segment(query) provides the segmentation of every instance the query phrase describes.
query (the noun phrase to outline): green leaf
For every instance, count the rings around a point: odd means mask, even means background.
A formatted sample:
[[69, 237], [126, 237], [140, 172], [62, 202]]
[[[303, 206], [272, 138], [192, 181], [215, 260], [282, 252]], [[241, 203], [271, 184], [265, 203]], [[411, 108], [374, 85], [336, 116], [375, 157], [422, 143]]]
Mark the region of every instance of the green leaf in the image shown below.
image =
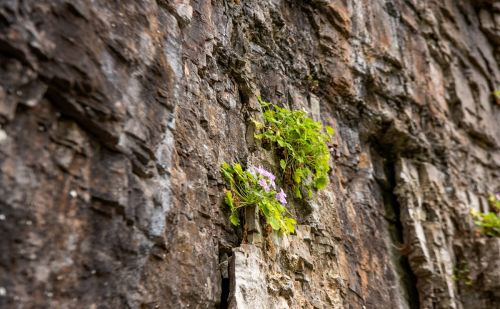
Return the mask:
[[243, 171], [241, 165], [237, 163], [235, 163], [234, 165], [233, 163], [233, 168], [236, 173], [239, 174], [243, 174]]
[[232, 212], [235, 207], [234, 206], [234, 200], [231, 191], [226, 191], [225, 197], [224, 200], [226, 204], [227, 204], [230, 208]]
[[299, 168], [294, 171], [293, 178], [296, 184], [300, 184], [301, 182], [301, 180], [303, 176], [303, 170]]
[[295, 190], [295, 196], [300, 199], [301, 197], [302, 199], [302, 193], [301, 195], [300, 187], [297, 186]]
[[269, 218], [265, 218], [267, 219], [267, 223], [270, 224], [274, 231], [275, 230], [280, 230], [280, 226], [281, 227], [279, 222], [276, 218], [272, 217], [267, 217]]
[[240, 221], [238, 217], [237, 212], [232, 212], [229, 218], [231, 223], [236, 226], [239, 226], [240, 225]]
[[280, 165], [283, 170], [287, 169], [286, 168], [286, 161], [282, 159], [280, 161]]
[[252, 119], [253, 124], [254, 123], [256, 130], [260, 130], [260, 129], [264, 128], [264, 124], [263, 123], [258, 121], [254, 119]]
[[321, 177], [316, 178], [315, 183], [315, 188], [319, 190], [325, 188], [328, 184], [328, 178], [324, 176], [319, 176]]
[[254, 134], [254, 138], [258, 140], [265, 138], [264, 137], [264, 135], [262, 134]]
[[331, 126], [327, 126], [325, 127], [326, 129], [327, 134], [329, 137], [333, 136], [334, 132], [334, 130]]
[[284, 229], [287, 234], [290, 234], [295, 232], [295, 227], [296, 223], [297, 223], [295, 219], [287, 217], [284, 218], [284, 223], [285, 229]]

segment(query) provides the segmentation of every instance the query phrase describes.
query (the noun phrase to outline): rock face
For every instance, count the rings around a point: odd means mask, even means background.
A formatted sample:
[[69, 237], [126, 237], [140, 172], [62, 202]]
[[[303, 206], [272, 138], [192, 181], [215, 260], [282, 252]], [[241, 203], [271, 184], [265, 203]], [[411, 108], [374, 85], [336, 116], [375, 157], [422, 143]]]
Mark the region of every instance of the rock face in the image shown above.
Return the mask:
[[[496, 1], [380, 0], [269, 0], [129, 0], [125, 1], [55, 0], [22, 1], [8, 0], [0, 4], [0, 308], [495, 308], [500, 305], [500, 240], [477, 236], [468, 209], [487, 210], [486, 194], [500, 189], [500, 106], [490, 94], [500, 87], [500, 6]], [[273, 151], [263, 149], [253, 138], [252, 118], [260, 117], [256, 95], [294, 109], [305, 108], [312, 117], [337, 129], [332, 148], [330, 185], [306, 203], [292, 202], [291, 209], [299, 223], [296, 234], [283, 238], [268, 233], [251, 211], [245, 215], [249, 235], [231, 226], [222, 199], [224, 184], [218, 169], [222, 161], [264, 165], [278, 171]]]

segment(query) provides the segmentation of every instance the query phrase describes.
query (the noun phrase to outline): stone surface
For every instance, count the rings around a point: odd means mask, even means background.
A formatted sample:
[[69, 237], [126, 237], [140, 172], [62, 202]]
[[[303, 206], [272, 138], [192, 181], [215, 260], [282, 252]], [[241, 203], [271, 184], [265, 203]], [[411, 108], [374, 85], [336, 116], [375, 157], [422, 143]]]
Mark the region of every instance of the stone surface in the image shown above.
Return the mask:
[[[500, 190], [500, 108], [490, 94], [500, 87], [500, 7], [496, 1], [378, 0], [371, 1], [139, 0], [116, 1], [58, 0], [22, 1], [13, 0], [0, 2], [0, 277], [0, 308], [494, 308], [499, 306], [499, 240], [476, 236], [468, 208], [487, 210], [486, 193]], [[299, 222], [296, 233], [283, 239], [269, 233], [249, 211], [250, 230], [231, 227], [222, 199], [224, 183], [218, 171], [222, 161], [263, 164], [276, 172], [278, 166], [272, 151], [263, 149], [253, 138], [252, 118], [260, 117], [256, 96], [293, 108], [302, 108], [337, 131], [331, 147], [331, 184], [307, 203], [291, 202], [290, 208]], [[452, 275], [465, 264], [473, 284]]]

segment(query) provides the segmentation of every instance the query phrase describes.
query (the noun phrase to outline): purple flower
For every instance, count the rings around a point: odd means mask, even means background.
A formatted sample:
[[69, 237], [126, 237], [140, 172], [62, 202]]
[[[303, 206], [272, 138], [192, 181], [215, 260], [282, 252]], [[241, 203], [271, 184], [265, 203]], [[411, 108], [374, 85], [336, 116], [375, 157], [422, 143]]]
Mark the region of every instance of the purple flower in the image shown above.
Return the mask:
[[276, 194], [276, 198], [282, 205], [286, 205], [287, 203], [286, 199], [286, 195], [283, 190], [284, 189], [280, 189], [280, 192]]
[[261, 175], [263, 175], [263, 176], [268, 178], [272, 181], [276, 180], [275, 179], [275, 175], [274, 175], [270, 172], [264, 169], [261, 169]]
[[495, 197], [499, 202], [500, 200], [500, 193], [495, 193]]
[[[271, 188], [276, 188], [275, 181], [275, 175], [265, 169], [261, 166], [255, 167], [257, 166], [251, 166], [249, 169], [250, 173], [255, 176], [261, 178], [259, 177], [267, 178], [266, 182], [266, 186], [265, 187], [263, 186], [261, 181], [259, 179], [259, 183], [265, 190], [266, 188], [266, 193], [269, 189], [269, 186], [273, 187]], [[268, 180], [269, 183], [267, 183]]]
[[261, 179], [258, 182], [258, 183], [267, 193], [269, 190], [269, 184], [265, 181], [267, 180]]
[[257, 166], [259, 167], [253, 167], [255, 170], [256, 171], [261, 175], [268, 178], [273, 181], [275, 180], [275, 176], [270, 172], [265, 169], [261, 166]]
[[255, 170], [260, 174], [262, 174], [266, 172], [266, 170], [261, 166], [254, 166]]

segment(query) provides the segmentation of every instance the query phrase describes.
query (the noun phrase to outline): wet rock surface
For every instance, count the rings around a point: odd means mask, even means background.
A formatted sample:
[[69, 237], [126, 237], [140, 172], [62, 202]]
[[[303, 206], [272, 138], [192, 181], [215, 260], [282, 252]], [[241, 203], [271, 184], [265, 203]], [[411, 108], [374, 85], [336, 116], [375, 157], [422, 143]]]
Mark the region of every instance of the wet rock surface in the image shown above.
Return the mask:
[[[0, 308], [496, 308], [499, 302], [498, 240], [477, 236], [468, 209], [487, 210], [486, 193], [500, 190], [500, 107], [490, 94], [500, 87], [500, 8], [495, 1], [360, 1], [252, 1], [162, 1], [21, 1], [13, 0], [0, 3], [0, 274]], [[249, 211], [245, 216], [251, 229], [232, 228], [222, 201], [224, 183], [218, 171], [223, 161], [263, 165], [277, 172], [275, 155], [254, 140], [251, 118], [259, 118], [257, 95], [287, 107], [306, 109], [312, 117], [336, 128], [332, 147], [330, 185], [305, 204], [294, 200], [290, 206], [299, 223], [296, 233], [283, 239], [269, 233]], [[468, 278], [453, 276], [459, 268]]]

